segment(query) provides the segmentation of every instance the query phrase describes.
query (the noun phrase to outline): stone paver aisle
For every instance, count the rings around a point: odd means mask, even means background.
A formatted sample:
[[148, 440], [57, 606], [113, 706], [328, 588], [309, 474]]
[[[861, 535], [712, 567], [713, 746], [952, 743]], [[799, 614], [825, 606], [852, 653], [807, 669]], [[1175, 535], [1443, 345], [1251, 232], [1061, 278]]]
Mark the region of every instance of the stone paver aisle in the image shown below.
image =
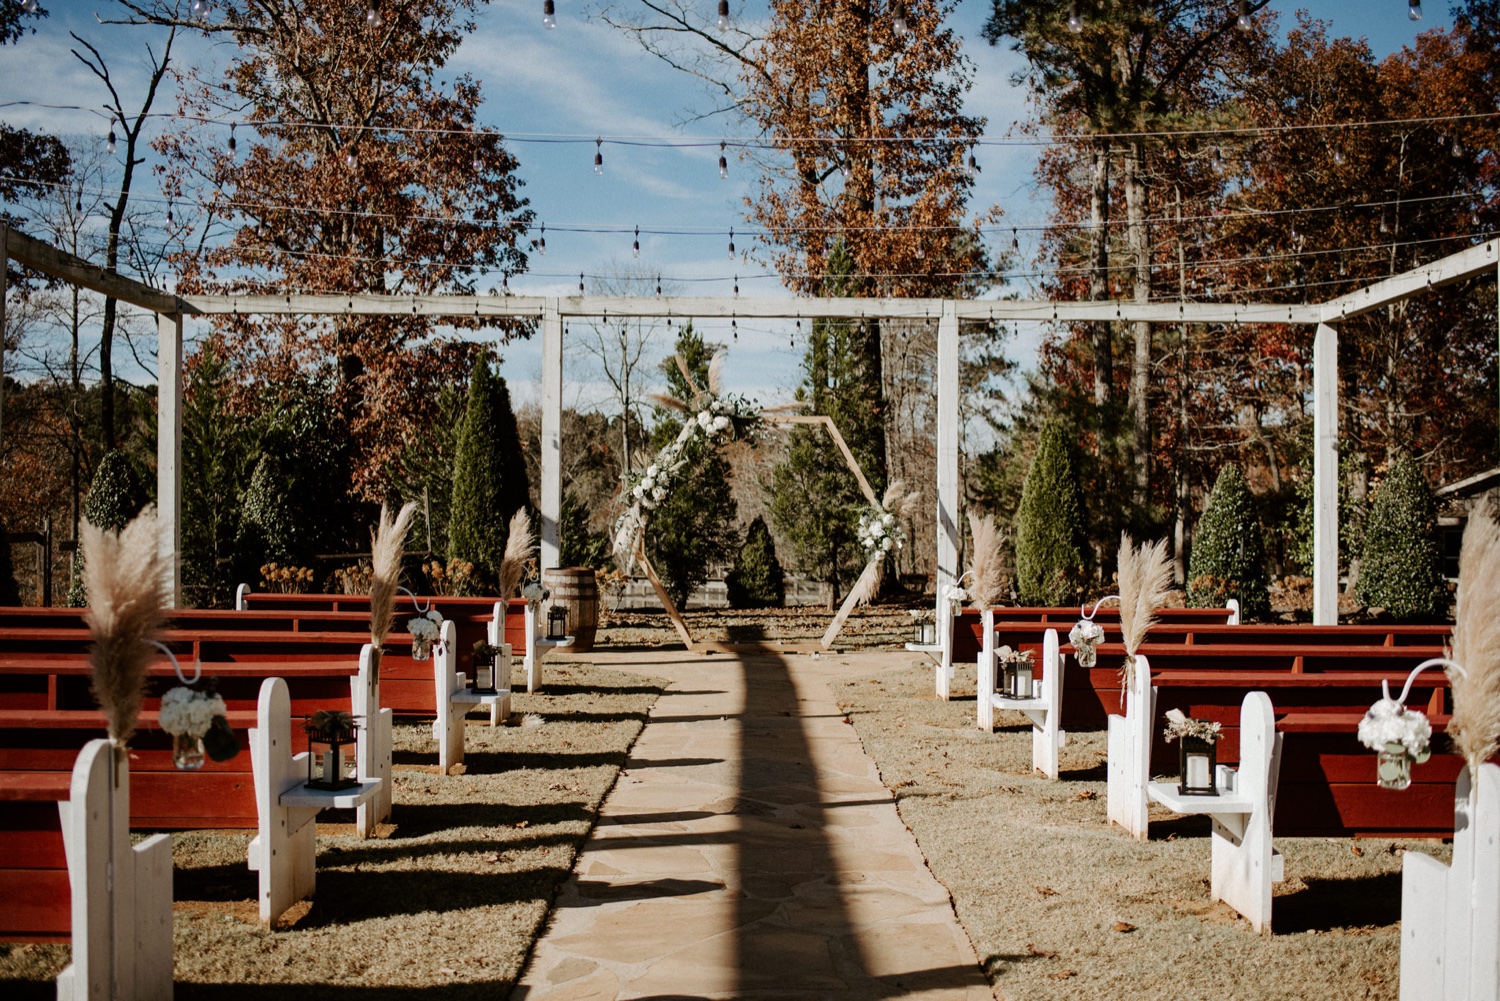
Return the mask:
[[598, 653], [588, 658], [596, 664], [671, 678], [673, 683], [657, 704], [585, 848], [513, 997], [518, 999], [879, 998], [988, 999], [992, 996], [943, 887], [933, 878], [852, 727], [844, 722], [827, 684], [832, 680], [901, 663], [911, 655], [719, 655]]

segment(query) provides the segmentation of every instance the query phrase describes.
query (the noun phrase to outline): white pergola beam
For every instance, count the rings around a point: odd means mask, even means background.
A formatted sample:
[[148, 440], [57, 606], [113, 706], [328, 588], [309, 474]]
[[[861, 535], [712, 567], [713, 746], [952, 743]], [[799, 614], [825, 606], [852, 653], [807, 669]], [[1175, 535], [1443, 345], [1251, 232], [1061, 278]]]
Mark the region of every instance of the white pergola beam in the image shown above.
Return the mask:
[[1313, 352], [1314, 468], [1314, 517], [1313, 616], [1315, 625], [1332, 625], [1338, 622], [1338, 529], [1339, 514], [1338, 491], [1338, 330], [1332, 324], [1319, 324], [1315, 335]]
[[162, 313], [157, 316], [159, 345], [158, 356], [157, 501], [160, 552], [163, 558], [169, 607], [181, 607], [181, 602], [182, 450], [183, 356], [183, 322], [180, 314]]
[[114, 299], [160, 314], [180, 311], [181, 305], [177, 297], [86, 261], [12, 228], [4, 230], [4, 255], [23, 265], [57, 279], [89, 289]]
[[192, 295], [180, 297], [183, 311], [205, 315], [368, 315], [442, 317], [514, 317], [540, 319], [553, 304], [561, 317], [814, 318], [869, 318], [923, 320], [940, 316], [949, 304], [958, 320], [1051, 322], [1146, 321], [1158, 323], [1279, 323], [1316, 324], [1323, 318], [1320, 306], [1222, 303], [1049, 302], [1045, 301], [833, 298], [638, 297], [584, 296], [553, 298], [526, 296], [393, 296], [363, 293], [343, 295]]
[[940, 697], [947, 699], [951, 693], [951, 629], [949, 625], [951, 605], [945, 598], [947, 586], [956, 582], [961, 573], [959, 568], [961, 491], [959, 474], [960, 426], [959, 416], [960, 326], [955, 303], [944, 303], [938, 326], [937, 373], [938, 420], [937, 426], [936, 571], [936, 620], [943, 651], [936, 669], [936, 690]]
[[1421, 293], [1428, 289], [1449, 284], [1494, 270], [1500, 257], [1500, 241], [1493, 240], [1410, 270], [1324, 303], [1321, 308], [1321, 321], [1330, 323], [1353, 317]]

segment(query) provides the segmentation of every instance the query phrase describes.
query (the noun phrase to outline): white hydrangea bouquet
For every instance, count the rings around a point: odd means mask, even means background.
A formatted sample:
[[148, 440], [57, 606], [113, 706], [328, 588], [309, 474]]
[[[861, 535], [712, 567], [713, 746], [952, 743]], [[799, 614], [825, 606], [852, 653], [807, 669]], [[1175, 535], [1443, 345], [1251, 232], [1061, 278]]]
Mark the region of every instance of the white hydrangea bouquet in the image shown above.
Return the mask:
[[412, 638], [412, 656], [414, 660], [426, 660], [430, 655], [433, 645], [439, 641], [442, 616], [438, 610], [432, 609], [425, 613], [407, 620], [406, 629]]
[[548, 597], [548, 592], [534, 579], [526, 582], [521, 589], [521, 596], [533, 607], [537, 606]]
[[906, 542], [906, 534], [895, 515], [881, 507], [868, 507], [859, 517], [857, 535], [867, 561], [891, 552], [903, 549]]
[[1425, 715], [1419, 711], [1407, 709], [1401, 701], [1389, 698], [1388, 693], [1369, 709], [1359, 723], [1357, 737], [1363, 745], [1378, 752], [1377, 769], [1377, 783], [1384, 788], [1399, 790], [1407, 788], [1411, 782], [1411, 765], [1426, 762], [1430, 756], [1431, 726]]
[[1097, 661], [1097, 646], [1104, 636], [1104, 628], [1090, 618], [1082, 618], [1074, 625], [1067, 636], [1074, 649], [1079, 666], [1086, 668], [1093, 667]]
[[[226, 705], [218, 694], [197, 691], [184, 686], [177, 686], [164, 693], [161, 699], [158, 717], [160, 727], [173, 737], [173, 762], [178, 769], [195, 770], [203, 766], [205, 757], [204, 738], [217, 723], [227, 733]], [[227, 760], [238, 749], [236, 743], [227, 752], [216, 744], [215, 760]]]

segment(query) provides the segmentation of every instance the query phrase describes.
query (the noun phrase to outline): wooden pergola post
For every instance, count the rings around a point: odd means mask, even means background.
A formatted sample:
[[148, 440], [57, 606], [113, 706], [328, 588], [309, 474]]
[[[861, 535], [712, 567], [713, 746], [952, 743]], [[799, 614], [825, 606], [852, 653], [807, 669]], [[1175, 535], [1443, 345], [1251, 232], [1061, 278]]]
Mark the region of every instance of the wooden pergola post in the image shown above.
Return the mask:
[[563, 317], [558, 299], [552, 298], [545, 301], [542, 320], [542, 400], [540, 512], [540, 570], [558, 567], [560, 552], [560, 517], [562, 498], [561, 471], [561, 432], [563, 369]]
[[936, 531], [937, 545], [935, 582], [937, 634], [943, 649], [935, 670], [935, 689], [940, 698], [949, 699], [953, 670], [951, 655], [951, 603], [945, 599], [946, 589], [960, 578], [959, 556], [961, 545], [961, 492], [959, 470], [960, 429], [959, 424], [959, 377], [960, 327], [955, 303], [945, 301], [939, 318], [937, 354], [937, 395], [938, 399]]
[[1313, 397], [1314, 431], [1313, 459], [1314, 557], [1313, 622], [1318, 625], [1332, 625], [1338, 622], [1338, 528], [1339, 514], [1338, 481], [1339, 454], [1338, 439], [1338, 332], [1336, 326], [1322, 322], [1316, 329], [1313, 350]]

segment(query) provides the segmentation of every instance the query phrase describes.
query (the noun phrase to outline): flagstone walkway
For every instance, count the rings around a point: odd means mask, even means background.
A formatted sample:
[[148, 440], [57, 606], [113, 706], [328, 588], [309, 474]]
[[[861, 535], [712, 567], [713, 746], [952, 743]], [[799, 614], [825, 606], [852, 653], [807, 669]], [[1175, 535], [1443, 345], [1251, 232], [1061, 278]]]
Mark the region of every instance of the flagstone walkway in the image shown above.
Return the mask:
[[858, 738], [835, 704], [828, 682], [910, 662], [911, 654], [789, 655], [757, 652], [743, 655], [589, 654], [591, 663], [672, 679], [628, 760], [512, 998], [530, 1001], [613, 999], [932, 998], [988, 1001], [992, 996], [944, 887], [933, 878]]

